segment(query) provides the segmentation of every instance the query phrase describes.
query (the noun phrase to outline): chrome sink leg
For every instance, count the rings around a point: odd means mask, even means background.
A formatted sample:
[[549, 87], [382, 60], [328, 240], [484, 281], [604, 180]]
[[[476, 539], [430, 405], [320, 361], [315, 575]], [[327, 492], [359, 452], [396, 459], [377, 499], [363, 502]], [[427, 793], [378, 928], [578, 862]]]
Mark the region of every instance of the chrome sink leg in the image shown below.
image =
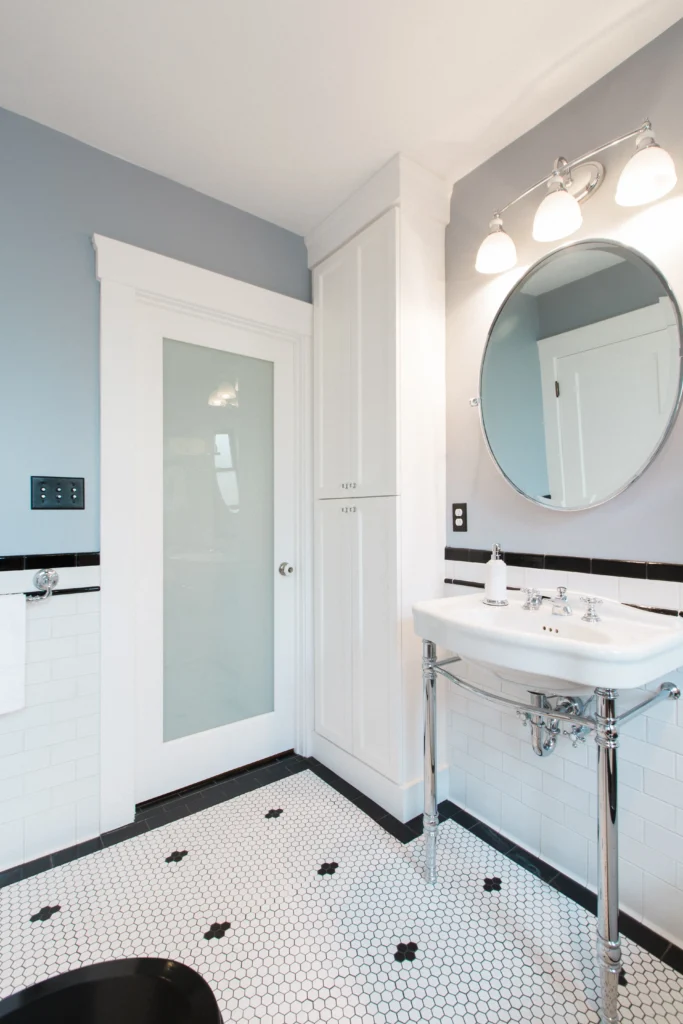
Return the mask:
[[424, 803], [423, 830], [425, 838], [425, 854], [424, 877], [428, 883], [436, 883], [436, 852], [438, 817], [436, 785], [436, 673], [434, 669], [436, 658], [436, 644], [423, 639], [422, 648], [422, 672], [424, 688]]
[[595, 719], [596, 725], [598, 787], [598, 857], [597, 873], [598, 893], [597, 926], [597, 949], [600, 980], [600, 1017], [602, 1024], [615, 1024], [619, 1021], [618, 998], [619, 989], [618, 984], [621, 967], [621, 953], [618, 916], [619, 910], [617, 807], [617, 756], [618, 734], [614, 689], [596, 689], [597, 706]]

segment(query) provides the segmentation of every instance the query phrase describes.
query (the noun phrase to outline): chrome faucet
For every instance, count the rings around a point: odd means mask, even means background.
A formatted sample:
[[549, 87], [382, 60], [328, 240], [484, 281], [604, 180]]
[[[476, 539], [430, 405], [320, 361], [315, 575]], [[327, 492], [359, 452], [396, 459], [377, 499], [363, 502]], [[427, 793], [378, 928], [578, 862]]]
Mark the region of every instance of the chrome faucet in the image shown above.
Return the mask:
[[567, 616], [572, 615], [573, 611], [568, 601], [567, 592], [567, 588], [560, 585], [557, 589], [557, 594], [553, 597], [551, 602], [552, 606], [552, 615]]
[[522, 592], [526, 594], [526, 600], [523, 606], [523, 610], [531, 610], [538, 611], [542, 605], [543, 597], [539, 590], [532, 588], [522, 588]]

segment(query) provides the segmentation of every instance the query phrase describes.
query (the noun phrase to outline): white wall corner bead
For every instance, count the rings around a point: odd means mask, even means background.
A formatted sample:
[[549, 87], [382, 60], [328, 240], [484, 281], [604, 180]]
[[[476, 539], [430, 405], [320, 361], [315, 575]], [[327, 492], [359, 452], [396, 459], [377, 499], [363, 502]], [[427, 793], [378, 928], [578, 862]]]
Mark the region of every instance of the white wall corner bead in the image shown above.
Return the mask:
[[413, 633], [409, 610], [415, 601], [441, 593], [442, 570], [439, 538], [444, 537], [445, 465], [445, 357], [444, 230], [449, 217], [449, 185], [402, 156], [397, 156], [307, 237], [314, 292], [314, 365], [315, 623], [315, 722], [311, 753], [404, 822], [421, 810], [422, 774], [420, 724], [422, 699], [419, 642]]

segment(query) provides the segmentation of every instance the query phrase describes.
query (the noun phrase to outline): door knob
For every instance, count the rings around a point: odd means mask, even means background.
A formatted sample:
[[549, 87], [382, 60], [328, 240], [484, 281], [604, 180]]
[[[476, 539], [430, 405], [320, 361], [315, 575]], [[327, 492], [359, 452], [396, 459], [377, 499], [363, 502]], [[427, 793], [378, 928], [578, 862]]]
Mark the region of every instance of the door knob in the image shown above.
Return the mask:
[[283, 576], [288, 576], [292, 575], [294, 571], [294, 567], [286, 562], [282, 562], [279, 567], [279, 573]]

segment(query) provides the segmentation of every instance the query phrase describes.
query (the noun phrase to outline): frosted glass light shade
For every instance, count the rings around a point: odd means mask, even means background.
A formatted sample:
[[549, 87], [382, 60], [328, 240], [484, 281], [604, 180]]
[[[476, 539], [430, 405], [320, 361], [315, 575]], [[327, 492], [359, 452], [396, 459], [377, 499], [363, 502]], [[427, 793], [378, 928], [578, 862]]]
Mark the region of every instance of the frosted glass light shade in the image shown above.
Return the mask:
[[615, 199], [618, 205], [629, 207], [642, 205], [657, 200], [670, 192], [678, 182], [674, 162], [669, 153], [653, 142], [637, 150], [623, 169], [618, 182]]
[[478, 272], [485, 274], [496, 274], [512, 268], [517, 262], [516, 248], [513, 240], [502, 228], [502, 222], [499, 218], [495, 218], [490, 223], [491, 230], [481, 244], [477, 253], [475, 268]]
[[582, 225], [582, 215], [578, 201], [564, 187], [562, 186], [547, 195], [540, 204], [535, 215], [532, 232], [535, 241], [554, 241], [565, 237], [576, 231]]

